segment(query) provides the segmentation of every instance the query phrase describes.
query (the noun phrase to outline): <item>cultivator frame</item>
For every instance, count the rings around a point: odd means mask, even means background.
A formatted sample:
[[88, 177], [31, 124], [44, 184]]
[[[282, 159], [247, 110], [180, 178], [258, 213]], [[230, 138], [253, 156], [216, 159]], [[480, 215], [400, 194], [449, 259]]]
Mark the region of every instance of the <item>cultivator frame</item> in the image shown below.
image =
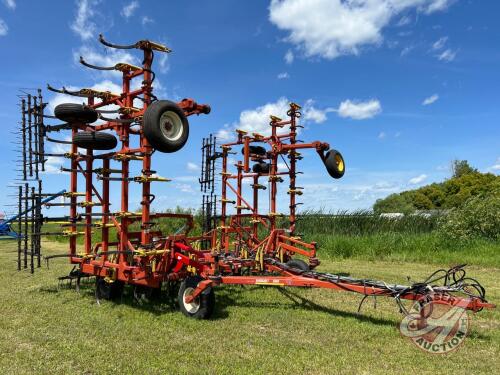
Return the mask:
[[[297, 163], [302, 157], [299, 150], [310, 149], [316, 151], [332, 177], [339, 178], [344, 174], [344, 160], [338, 151], [330, 150], [329, 144], [319, 141], [304, 143], [297, 139], [301, 114], [299, 105], [291, 103], [285, 120], [271, 115], [268, 135], [236, 130], [236, 141], [219, 145], [212, 135], [203, 140], [201, 177], [203, 232], [200, 236], [189, 236], [195, 222], [192, 214], [152, 213], [151, 205], [155, 197], [151, 193], [151, 182], [168, 182], [168, 178], [158, 177], [152, 167], [155, 139], [148, 136], [146, 125], [162, 102], [153, 93], [154, 74], [152, 67], [154, 52], [169, 53], [170, 49], [157, 43], [145, 40], [126, 46], [109, 43], [101, 35], [99, 41], [108, 48], [137, 49], [143, 52], [142, 67], [120, 62], [111, 67], [99, 67], [80, 59], [81, 64], [91, 69], [120, 71], [122, 75], [122, 93], [113, 93], [87, 88], [75, 91], [47, 86], [49, 90], [86, 99], [81, 110], [88, 114], [96, 113], [103, 123], [94, 125], [78, 120], [56, 125], [41, 125], [36, 136], [42, 139], [35, 150], [24, 150], [23, 163], [32, 167], [26, 156], [36, 155], [39, 162], [50, 156], [69, 158], [71, 167], [60, 169], [70, 174], [69, 190], [56, 195], [69, 198], [69, 203], [37, 202], [35, 206], [63, 205], [69, 207], [69, 215], [65, 221], [54, 221], [66, 229], [63, 233], [69, 237], [69, 248], [66, 254], [48, 255], [46, 260], [66, 256], [75, 267], [69, 278], [96, 277], [96, 295], [98, 299], [111, 298], [122, 291], [124, 284], [133, 284], [138, 291], [159, 291], [164, 283], [182, 281], [179, 292], [179, 304], [185, 315], [207, 319], [213, 311], [215, 286], [224, 284], [310, 287], [349, 291], [368, 296], [392, 296], [398, 301], [454, 295], [473, 311], [495, 306], [486, 302], [484, 289], [475, 280], [466, 278], [462, 268], [449, 270], [442, 285], [433, 285], [434, 278], [410, 286], [390, 285], [377, 281], [351, 278], [313, 271], [318, 264], [316, 242], [304, 242], [296, 232], [298, 198], [304, 189], [297, 185]], [[197, 104], [193, 99], [184, 99], [174, 104], [165, 103], [169, 109], [161, 113], [158, 127], [169, 133], [176, 125], [166, 120], [177, 107], [185, 117], [195, 114], [209, 114], [210, 106]], [[116, 133], [120, 142], [119, 150], [98, 153], [90, 145], [80, 154], [82, 132], [94, 138], [103, 133]], [[42, 141], [68, 142], [55, 140], [46, 134], [65, 130], [71, 131], [70, 151], [63, 154], [45, 153]], [[176, 233], [163, 233], [154, 227], [159, 218], [183, 219], [186, 224]], [[129, 187], [131, 183], [141, 183], [141, 212], [129, 211]], [[278, 189], [287, 179], [289, 202], [286, 215], [278, 212]], [[120, 210], [110, 210], [111, 185], [114, 181], [120, 183]], [[131, 176], [130, 162], [140, 161], [142, 169], [140, 176]], [[263, 212], [260, 196], [265, 189], [269, 194], [269, 211]], [[220, 215], [217, 208], [216, 178], [220, 163]], [[83, 250], [78, 249], [76, 236], [84, 236]], [[140, 88], [132, 89], [132, 80], [142, 78]], [[101, 231], [101, 241], [96, 241], [92, 235], [96, 229]], [[245, 199], [245, 186], [251, 186], [251, 199]], [[231, 165], [231, 159], [241, 151], [242, 159]], [[117, 232], [116, 241], [110, 238], [112, 227]], [[138, 146], [133, 146], [131, 140], [137, 136]], [[120, 117], [108, 118], [108, 113], [115, 113]], [[280, 159], [286, 167], [280, 171]], [[133, 224], [139, 224], [139, 230], [132, 229]], [[118, 109], [105, 109], [114, 104]], [[133, 105], [139, 99], [141, 106]], [[99, 191], [96, 181], [102, 183]]]

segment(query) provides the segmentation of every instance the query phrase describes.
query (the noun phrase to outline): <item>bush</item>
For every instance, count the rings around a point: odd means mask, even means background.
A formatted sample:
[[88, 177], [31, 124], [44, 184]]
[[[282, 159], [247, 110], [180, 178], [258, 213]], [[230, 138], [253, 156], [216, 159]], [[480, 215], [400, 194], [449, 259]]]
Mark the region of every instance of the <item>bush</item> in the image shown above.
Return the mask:
[[500, 240], [500, 190], [498, 190], [487, 195], [473, 197], [467, 200], [465, 204], [461, 207], [453, 210], [445, 217], [441, 221], [439, 225], [439, 230], [442, 236], [467, 240], [480, 237], [495, 240]]

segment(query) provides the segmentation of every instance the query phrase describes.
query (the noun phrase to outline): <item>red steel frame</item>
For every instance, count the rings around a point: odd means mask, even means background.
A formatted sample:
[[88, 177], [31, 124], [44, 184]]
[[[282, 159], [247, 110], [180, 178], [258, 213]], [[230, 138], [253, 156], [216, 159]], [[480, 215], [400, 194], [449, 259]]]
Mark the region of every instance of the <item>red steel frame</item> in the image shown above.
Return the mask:
[[[288, 121], [271, 116], [271, 134], [267, 136], [237, 131], [237, 141], [222, 145], [222, 182], [221, 213], [218, 228], [197, 237], [188, 237], [193, 225], [193, 216], [163, 213], [151, 213], [151, 182], [165, 180], [153, 176], [151, 165], [153, 150], [140, 128], [133, 127], [128, 120], [140, 120], [153, 99], [152, 72], [153, 50], [168, 52], [167, 48], [152, 42], [143, 41], [137, 44], [144, 54], [142, 68], [126, 64], [119, 64], [123, 79], [122, 93], [116, 94], [91, 90], [81, 90], [88, 95], [88, 106], [97, 109], [114, 104], [120, 107], [121, 120], [107, 121], [99, 125], [72, 124], [72, 135], [82, 131], [115, 131], [121, 143], [121, 150], [97, 155], [89, 150], [83, 156], [74, 144], [68, 156], [71, 160], [70, 195], [70, 218], [78, 217], [78, 207], [85, 208], [84, 232], [78, 232], [78, 223], [73, 222], [70, 226], [69, 254], [71, 263], [78, 264], [82, 273], [154, 288], [160, 287], [162, 282], [182, 279], [194, 273], [205, 278], [185, 301], [190, 303], [206, 288], [222, 284], [263, 285], [328, 288], [351, 291], [367, 295], [389, 295], [388, 290], [342, 282], [335, 283], [306, 276], [279, 266], [297, 254], [307, 257], [311, 269], [319, 264], [316, 255], [316, 242], [306, 243], [296, 236], [296, 197], [302, 193], [296, 182], [296, 164], [300, 158], [299, 149], [316, 149], [322, 160], [329, 145], [323, 142], [301, 143], [296, 140], [301, 107], [292, 103], [288, 112]], [[141, 213], [129, 212], [130, 161], [142, 161], [142, 175], [134, 178], [134, 182], [142, 183]], [[179, 218], [187, 220], [186, 230], [183, 234], [167, 235], [154, 230], [152, 221], [158, 218]], [[287, 228], [281, 228], [277, 204], [278, 184], [283, 181], [283, 176], [289, 176], [289, 200]], [[121, 180], [121, 211], [110, 212], [110, 181]], [[187, 115], [207, 113], [207, 106], [197, 104], [193, 99], [185, 99], [177, 103]], [[264, 187], [258, 182], [265, 177], [269, 184], [269, 213], [263, 214], [259, 209], [259, 192]], [[236, 163], [236, 173], [230, 173], [229, 156], [232, 148], [243, 146], [243, 159]], [[270, 161], [269, 173], [251, 173], [250, 161]], [[476, 311], [484, 307], [494, 306], [473, 297], [466, 304], [468, 308]], [[252, 203], [248, 202], [243, 193], [243, 179], [251, 179]], [[252, 154], [249, 146], [253, 144], [267, 145], [270, 150], [264, 155]], [[278, 160], [284, 156], [288, 157], [288, 171], [278, 171]], [[93, 244], [92, 227], [101, 229], [102, 240]], [[78, 173], [84, 175], [85, 193], [78, 193]], [[76, 235], [84, 235], [84, 251], [78, 253]], [[142, 87], [131, 91], [131, 80], [142, 77]], [[95, 187], [93, 179], [97, 170], [102, 184], [101, 192]], [[100, 222], [94, 222], [94, 206], [101, 206]], [[423, 296], [408, 292], [399, 298], [414, 300]], [[139, 136], [139, 147], [130, 147], [131, 136]], [[110, 238], [110, 228], [115, 228], [119, 238], [113, 242]], [[111, 160], [121, 163], [121, 169], [110, 169]], [[134, 107], [134, 101], [141, 97], [143, 101], [142, 109]], [[132, 231], [130, 225], [140, 222], [140, 231]], [[206, 249], [198, 249], [198, 244], [207, 242], [211, 245]], [[102, 168], [95, 170], [95, 162], [102, 159]], [[235, 214], [229, 214], [229, 203], [234, 204]], [[78, 196], [85, 196], [84, 201], [78, 202]]]
[[[143, 51], [143, 59], [142, 68], [127, 64], [117, 64], [122, 74], [122, 93], [118, 94], [87, 89], [79, 91], [88, 98], [87, 105], [97, 110], [110, 105], [118, 105], [121, 120], [107, 121], [100, 125], [72, 124], [72, 136], [81, 131], [115, 131], [121, 143], [120, 151], [96, 155], [89, 149], [84, 156], [78, 153], [77, 146], [73, 144], [70, 153], [65, 155], [71, 159], [70, 180], [70, 216], [73, 220], [68, 230], [70, 259], [71, 263], [80, 265], [81, 271], [86, 274], [108, 277], [137, 284], [158, 287], [160, 281], [158, 277], [149, 277], [148, 272], [158, 256], [170, 252], [158, 246], [158, 241], [152, 241], [153, 237], [161, 237], [162, 233], [152, 230], [152, 220], [159, 218], [181, 218], [187, 221], [187, 231], [191, 230], [193, 218], [189, 215], [157, 213], [151, 213], [151, 203], [154, 198], [150, 190], [151, 182], [168, 180], [153, 176], [155, 172], [150, 169], [153, 149], [141, 129], [134, 128], [130, 120], [140, 121], [153, 98], [152, 74], [153, 51], [170, 52], [166, 47], [144, 40], [138, 44]], [[141, 213], [129, 212], [130, 161], [142, 161], [142, 175], [134, 178], [132, 182], [142, 183]], [[177, 103], [187, 116], [209, 112], [208, 106], [197, 104], [193, 99], [184, 99]], [[121, 181], [121, 193], [120, 211], [110, 212], [110, 183], [113, 179]], [[83, 207], [85, 220], [83, 233], [77, 230], [79, 223], [74, 221], [78, 216], [78, 207]], [[93, 228], [101, 228], [102, 241], [92, 244]], [[84, 252], [77, 252], [77, 235], [84, 235]], [[84, 175], [85, 193], [78, 192], [78, 174]], [[93, 221], [95, 214], [93, 206], [101, 206], [101, 220], [97, 223]], [[94, 184], [94, 180], [96, 169], [102, 182], [101, 193]], [[142, 84], [140, 88], [131, 91], [131, 83], [133, 79], [142, 79]], [[130, 136], [139, 136], [139, 147], [130, 147]], [[110, 227], [115, 227], [118, 237], [118, 241], [110, 241]], [[111, 159], [122, 164], [120, 169], [110, 169]], [[130, 230], [130, 225], [140, 222], [140, 232]], [[143, 103], [142, 108], [136, 108], [133, 104], [140, 97]], [[95, 162], [102, 159], [102, 168], [95, 169]], [[86, 200], [78, 202], [78, 196], [84, 196]], [[111, 177], [113, 173], [118, 173], [120, 177]], [[99, 250], [100, 256], [98, 261], [96, 255]], [[91, 201], [94, 196], [98, 201]], [[159, 262], [160, 269], [164, 263]]]

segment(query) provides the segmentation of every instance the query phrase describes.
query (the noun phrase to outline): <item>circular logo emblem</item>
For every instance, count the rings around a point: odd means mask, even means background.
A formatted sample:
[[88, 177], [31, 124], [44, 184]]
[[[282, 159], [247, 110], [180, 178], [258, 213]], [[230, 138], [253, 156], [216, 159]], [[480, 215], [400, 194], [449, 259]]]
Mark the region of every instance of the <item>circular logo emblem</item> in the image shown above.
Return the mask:
[[470, 323], [466, 308], [468, 304], [468, 300], [464, 299], [458, 299], [445, 295], [434, 295], [421, 300], [416, 301], [412, 306], [408, 314], [403, 319], [400, 324], [400, 331], [403, 336], [408, 338], [418, 347], [424, 351], [436, 354], [442, 354], [450, 352], [458, 348], [463, 342], [468, 332]]

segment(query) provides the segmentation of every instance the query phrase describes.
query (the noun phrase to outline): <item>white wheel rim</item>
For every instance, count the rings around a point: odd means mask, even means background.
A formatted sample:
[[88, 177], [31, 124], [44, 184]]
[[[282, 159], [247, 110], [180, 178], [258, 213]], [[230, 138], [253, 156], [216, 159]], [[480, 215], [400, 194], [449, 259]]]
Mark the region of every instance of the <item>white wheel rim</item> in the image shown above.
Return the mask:
[[186, 303], [186, 297], [190, 295], [194, 292], [194, 288], [190, 287], [189, 287], [184, 290], [183, 295], [183, 303], [185, 310], [191, 314], [195, 313], [199, 310], [200, 306], [199, 299], [198, 297], [194, 299], [191, 303]]
[[160, 120], [160, 128], [163, 134], [167, 139], [171, 141], [175, 141], [182, 137], [183, 131], [183, 126], [182, 121], [178, 114], [174, 112], [170, 111], [166, 111], [161, 115]]

